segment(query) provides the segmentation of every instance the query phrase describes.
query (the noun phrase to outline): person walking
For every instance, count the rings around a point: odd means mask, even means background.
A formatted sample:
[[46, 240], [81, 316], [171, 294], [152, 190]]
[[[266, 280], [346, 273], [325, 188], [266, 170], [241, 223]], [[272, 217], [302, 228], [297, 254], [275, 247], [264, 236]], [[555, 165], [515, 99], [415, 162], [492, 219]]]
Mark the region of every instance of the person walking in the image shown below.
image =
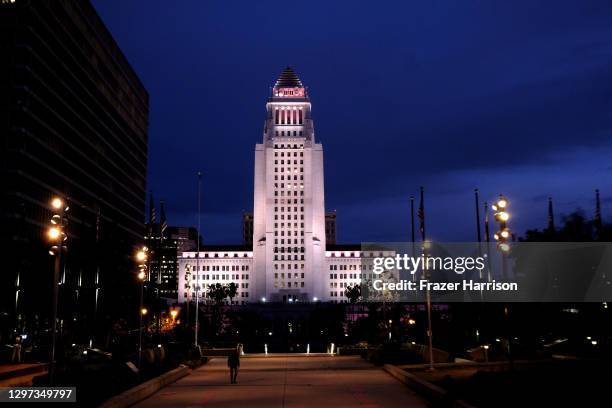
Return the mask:
[[18, 335], [15, 338], [15, 339], [11, 361], [15, 363], [21, 363], [22, 341], [22, 337]]
[[236, 381], [237, 377], [238, 369], [240, 365], [240, 358], [238, 350], [237, 349], [230, 353], [228, 357], [228, 366], [230, 370], [230, 381], [232, 384], [236, 384], [238, 382]]

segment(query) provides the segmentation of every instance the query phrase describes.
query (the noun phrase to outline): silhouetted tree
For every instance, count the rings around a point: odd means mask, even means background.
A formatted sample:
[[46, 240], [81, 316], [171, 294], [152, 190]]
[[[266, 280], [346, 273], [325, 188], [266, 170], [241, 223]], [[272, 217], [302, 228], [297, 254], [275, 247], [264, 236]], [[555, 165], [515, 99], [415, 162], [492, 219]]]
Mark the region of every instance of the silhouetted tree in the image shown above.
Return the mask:
[[230, 299], [230, 304], [233, 303], [233, 298], [236, 297], [238, 289], [238, 285], [236, 283], [232, 282], [226, 287], [227, 297], [231, 298]]
[[344, 293], [347, 298], [348, 298], [349, 302], [354, 304], [358, 302], [361, 296], [361, 286], [357, 284], [356, 285], [347, 287]]
[[217, 284], [211, 285], [208, 289], [208, 297], [214, 301], [216, 305], [220, 305], [224, 302], [228, 295], [227, 288], [219, 283], [215, 283]]

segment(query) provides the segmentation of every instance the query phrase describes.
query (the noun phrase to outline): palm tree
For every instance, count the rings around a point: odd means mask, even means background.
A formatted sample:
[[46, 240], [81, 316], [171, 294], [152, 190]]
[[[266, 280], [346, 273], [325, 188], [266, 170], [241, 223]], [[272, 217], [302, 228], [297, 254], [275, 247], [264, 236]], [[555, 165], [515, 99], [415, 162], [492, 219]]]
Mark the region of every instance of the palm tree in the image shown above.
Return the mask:
[[234, 303], [233, 302], [233, 298], [236, 297], [238, 289], [238, 285], [236, 283], [232, 282], [226, 287], [227, 293], [227, 295], [230, 299], [230, 304]]
[[358, 302], [361, 297], [361, 286], [357, 284], [356, 285], [347, 287], [344, 294], [348, 298], [349, 302], [353, 304]]
[[346, 289], [344, 293], [345, 295], [348, 299], [351, 304], [352, 313], [351, 314], [353, 318], [354, 316], [355, 310], [354, 304], [358, 302], [361, 297], [361, 287], [358, 283], [353, 286], [348, 286]]
[[214, 300], [215, 304], [219, 305], [223, 303], [227, 295], [226, 287], [225, 287], [219, 283], [214, 284], [216, 285], [211, 285], [208, 290], [208, 296], [209, 298]]

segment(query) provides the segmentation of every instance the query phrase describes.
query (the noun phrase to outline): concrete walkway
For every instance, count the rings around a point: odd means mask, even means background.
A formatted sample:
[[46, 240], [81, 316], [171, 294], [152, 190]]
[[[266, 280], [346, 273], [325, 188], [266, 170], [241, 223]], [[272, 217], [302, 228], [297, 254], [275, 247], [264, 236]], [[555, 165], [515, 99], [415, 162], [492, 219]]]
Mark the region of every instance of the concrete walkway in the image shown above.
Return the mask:
[[207, 407], [310, 407], [323, 408], [364, 407], [368, 408], [385, 407], [419, 408], [428, 406], [425, 401], [381, 369], [370, 364], [357, 357], [307, 356], [294, 357], [290, 356], [241, 358], [241, 366], [238, 377], [238, 385], [229, 384], [229, 374], [226, 358], [216, 358], [177, 382], [161, 390], [149, 398], [136, 405], [136, 407], [186, 407], [190, 408]]

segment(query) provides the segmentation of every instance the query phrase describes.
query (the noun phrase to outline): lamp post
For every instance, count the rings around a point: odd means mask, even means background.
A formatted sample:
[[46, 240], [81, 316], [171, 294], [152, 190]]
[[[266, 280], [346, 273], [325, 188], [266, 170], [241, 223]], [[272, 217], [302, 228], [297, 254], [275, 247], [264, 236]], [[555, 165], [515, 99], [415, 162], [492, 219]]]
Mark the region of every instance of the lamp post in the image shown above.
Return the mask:
[[508, 241], [511, 236], [510, 229], [506, 226], [510, 216], [507, 210], [509, 202], [501, 193], [496, 203], [492, 205], [492, 208], [495, 212], [494, 216], [496, 221], [499, 223], [500, 228], [494, 235], [494, 239], [498, 241], [497, 248], [502, 254], [502, 275], [504, 279], [507, 279], [507, 264], [506, 257], [510, 250], [510, 246]]
[[143, 307], [144, 289], [144, 282], [147, 276], [147, 268], [146, 264], [148, 247], [144, 247], [136, 253], [136, 259], [138, 263], [138, 279], [140, 282], [140, 294], [139, 317], [139, 335], [138, 358], [138, 367], [140, 371], [141, 366], [142, 346], [142, 329], [143, 317], [148, 311]]
[[53, 386], [56, 368], [55, 359], [55, 354], [57, 339], [57, 316], [58, 312], [59, 282], [62, 258], [62, 252], [67, 249], [65, 244], [67, 240], [67, 236], [65, 229], [67, 222], [66, 214], [69, 209], [68, 205], [59, 197], [54, 197], [51, 201], [51, 206], [53, 214], [50, 220], [50, 225], [47, 232], [48, 238], [52, 245], [49, 250], [49, 254], [54, 257], [54, 268], [52, 298], [52, 340], [49, 371], [49, 383]]
[[[427, 285], [426, 292], [426, 302], [428, 326], [427, 332], [428, 342], [429, 366], [429, 371], [434, 371], [433, 344], [432, 316], [431, 291], [430, 293], [429, 285]], [[432, 245], [430, 241], [424, 240], [423, 245], [423, 256], [425, 260], [428, 256]], [[423, 275], [429, 284], [430, 275], [429, 271], [426, 266], [423, 270]]]
[[[509, 202], [501, 193], [496, 202], [492, 207], [493, 211], [495, 211], [494, 216], [495, 220], [499, 223], [500, 228], [494, 235], [494, 239], [498, 242], [497, 247], [501, 254], [502, 258], [502, 276], [505, 281], [507, 278], [507, 256], [511, 249], [510, 245], [508, 241], [512, 235], [507, 225], [510, 216], [507, 210]], [[507, 325], [507, 349], [509, 364], [511, 369], [513, 364], [511, 352], [510, 316], [509, 305], [507, 302], [504, 306], [504, 315]]]

